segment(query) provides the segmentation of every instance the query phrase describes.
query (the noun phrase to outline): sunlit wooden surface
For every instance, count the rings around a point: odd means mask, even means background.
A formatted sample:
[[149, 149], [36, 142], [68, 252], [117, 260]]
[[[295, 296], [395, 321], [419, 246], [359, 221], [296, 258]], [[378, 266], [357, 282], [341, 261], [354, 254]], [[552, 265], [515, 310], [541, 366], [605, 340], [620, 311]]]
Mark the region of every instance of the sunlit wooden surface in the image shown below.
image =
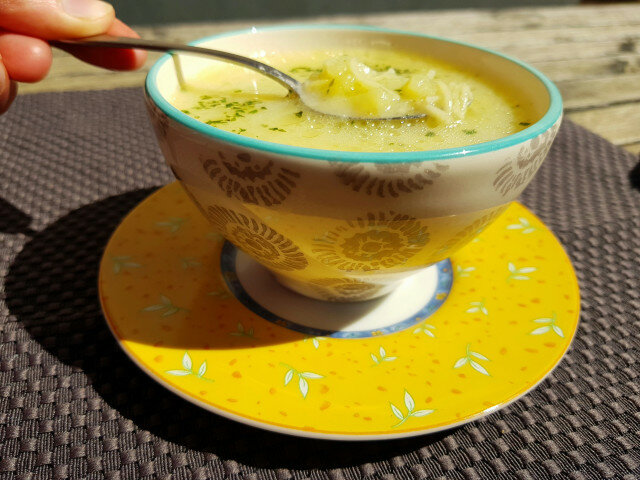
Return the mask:
[[[535, 66], [556, 82], [564, 97], [566, 114], [569, 118], [632, 152], [640, 153], [640, 4], [553, 7], [500, 10], [467, 10], [393, 13], [326, 17], [277, 23], [331, 23], [371, 25], [445, 36], [492, 48], [517, 57]], [[54, 66], [47, 79], [41, 83], [21, 86], [21, 93], [117, 88], [142, 85], [146, 70], [158, 56], [153, 54], [143, 71], [123, 73], [107, 72], [80, 62], [56, 50]], [[138, 28], [141, 37], [162, 38], [186, 41], [220, 32], [268, 24], [258, 20], [228, 23], [208, 23]]]

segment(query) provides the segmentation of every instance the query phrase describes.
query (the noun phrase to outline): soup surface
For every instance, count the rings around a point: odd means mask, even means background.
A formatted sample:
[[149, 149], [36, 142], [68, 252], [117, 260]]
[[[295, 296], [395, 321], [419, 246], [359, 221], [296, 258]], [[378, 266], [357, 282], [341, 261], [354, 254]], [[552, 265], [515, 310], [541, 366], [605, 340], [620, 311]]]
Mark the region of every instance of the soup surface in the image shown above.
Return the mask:
[[385, 120], [353, 119], [319, 113], [305, 106], [300, 100], [274, 81], [250, 70], [217, 61], [182, 88], [175, 91], [170, 102], [183, 112], [200, 121], [226, 131], [270, 142], [319, 149], [376, 152], [420, 151], [464, 146], [489, 141], [518, 132], [534, 122], [531, 105], [499, 83], [455, 65], [406, 52], [377, 49], [297, 52], [286, 54], [260, 56], [259, 60], [282, 70], [301, 81], [307, 81], [305, 87], [317, 95], [315, 100], [336, 106], [336, 113], [348, 113], [376, 115], [391, 107], [406, 113], [425, 113], [425, 117], [419, 119]]

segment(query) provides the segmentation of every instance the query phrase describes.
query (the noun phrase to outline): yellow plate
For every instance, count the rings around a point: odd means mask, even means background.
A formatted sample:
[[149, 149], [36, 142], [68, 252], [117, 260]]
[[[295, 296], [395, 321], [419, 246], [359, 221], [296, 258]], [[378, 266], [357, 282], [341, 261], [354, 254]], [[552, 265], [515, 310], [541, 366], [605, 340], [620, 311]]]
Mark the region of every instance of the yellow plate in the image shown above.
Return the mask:
[[[328, 330], [323, 336], [307, 335], [294, 318], [290, 323], [250, 300], [230, 268], [229, 254], [235, 254], [211, 228], [176, 182], [159, 190], [133, 210], [115, 231], [101, 261], [99, 283], [102, 306], [107, 322], [124, 351], [152, 378], [189, 401], [218, 414], [257, 427], [300, 436], [346, 440], [386, 439], [424, 434], [456, 426], [495, 411], [526, 393], [548, 375], [568, 348], [577, 326], [579, 314], [579, 287], [569, 259], [552, 233], [522, 205], [513, 203], [499, 219], [447, 262], [439, 264], [439, 284], [425, 305], [400, 323], [404, 329], [386, 335], [384, 328], [350, 336]], [[447, 275], [453, 276], [453, 285], [447, 285]]]

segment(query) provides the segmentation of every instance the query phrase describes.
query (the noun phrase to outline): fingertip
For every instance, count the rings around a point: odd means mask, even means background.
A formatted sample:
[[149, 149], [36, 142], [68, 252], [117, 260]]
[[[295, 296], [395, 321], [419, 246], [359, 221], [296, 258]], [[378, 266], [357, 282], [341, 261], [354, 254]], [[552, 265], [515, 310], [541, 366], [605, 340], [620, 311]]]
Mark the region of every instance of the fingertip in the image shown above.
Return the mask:
[[11, 80], [5, 68], [3, 63], [0, 58], [0, 114], [5, 113], [11, 105], [17, 94], [17, 83], [12, 81]]
[[[80, 59], [88, 63], [105, 68], [113, 70], [135, 70], [141, 68], [145, 63], [147, 59], [147, 52], [143, 50], [129, 49], [111, 49], [86, 47], [68, 46], [65, 50]], [[111, 26], [105, 34], [115, 36], [139, 38], [139, 35], [135, 31], [118, 19], [115, 19]]]
[[133, 56], [131, 64], [131, 70], [136, 70], [144, 66], [147, 60], [148, 56], [146, 50], [133, 50]]
[[[116, 18], [107, 32], [108, 35], [117, 36], [136, 38], [140, 38], [138, 33], [122, 21]], [[147, 51], [133, 49], [135, 50], [131, 50], [132, 53], [129, 64], [126, 69], [132, 69], [134, 70], [142, 67], [148, 58]]]
[[0, 55], [2, 55], [4, 65], [9, 76], [12, 80], [22, 82], [36, 82], [42, 80], [47, 74], [51, 66], [52, 58], [52, 54], [50, 46], [43, 40], [23, 35], [5, 32], [0, 32]]

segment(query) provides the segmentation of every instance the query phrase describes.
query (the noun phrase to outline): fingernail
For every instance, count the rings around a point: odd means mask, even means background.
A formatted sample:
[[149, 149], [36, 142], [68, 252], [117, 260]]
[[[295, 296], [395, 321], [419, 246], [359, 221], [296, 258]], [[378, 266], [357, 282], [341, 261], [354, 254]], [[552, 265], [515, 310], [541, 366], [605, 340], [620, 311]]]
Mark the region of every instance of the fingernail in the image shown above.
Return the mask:
[[109, 4], [98, 0], [62, 0], [61, 3], [64, 11], [68, 14], [75, 17], [87, 19], [93, 19], [102, 17], [110, 13], [113, 7]]

